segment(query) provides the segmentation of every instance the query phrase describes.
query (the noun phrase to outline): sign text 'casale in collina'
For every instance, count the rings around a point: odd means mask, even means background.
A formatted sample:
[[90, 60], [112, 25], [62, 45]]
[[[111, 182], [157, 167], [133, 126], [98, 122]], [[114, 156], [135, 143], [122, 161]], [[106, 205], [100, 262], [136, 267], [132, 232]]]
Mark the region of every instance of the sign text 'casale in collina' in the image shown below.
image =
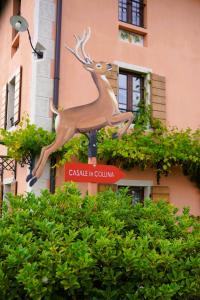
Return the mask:
[[108, 165], [96, 165], [96, 166], [88, 164], [78, 163], [66, 163], [65, 166], [65, 181], [85, 182], [104, 183], [109, 183], [111, 184], [116, 182], [122, 178], [124, 177], [124, 173], [118, 168], [114, 166]]

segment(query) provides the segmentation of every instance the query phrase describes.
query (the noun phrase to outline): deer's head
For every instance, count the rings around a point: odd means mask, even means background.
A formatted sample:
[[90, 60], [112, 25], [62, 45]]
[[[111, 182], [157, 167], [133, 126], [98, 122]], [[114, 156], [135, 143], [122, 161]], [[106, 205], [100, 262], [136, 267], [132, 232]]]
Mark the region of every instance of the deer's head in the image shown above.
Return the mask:
[[91, 72], [97, 73], [102, 75], [106, 73], [108, 71], [112, 70], [112, 65], [108, 63], [104, 62], [93, 62], [93, 63], [86, 65], [84, 65], [85, 69]]
[[92, 60], [85, 50], [85, 45], [89, 39], [91, 35], [91, 31], [89, 27], [86, 31], [85, 30], [82, 37], [74, 35], [74, 36], [76, 40], [76, 45], [74, 49], [70, 48], [66, 46], [67, 49], [83, 64], [84, 68], [90, 72], [94, 72], [94, 73], [102, 75], [111, 70], [112, 69], [112, 65], [108, 63], [104, 62], [96, 62]]

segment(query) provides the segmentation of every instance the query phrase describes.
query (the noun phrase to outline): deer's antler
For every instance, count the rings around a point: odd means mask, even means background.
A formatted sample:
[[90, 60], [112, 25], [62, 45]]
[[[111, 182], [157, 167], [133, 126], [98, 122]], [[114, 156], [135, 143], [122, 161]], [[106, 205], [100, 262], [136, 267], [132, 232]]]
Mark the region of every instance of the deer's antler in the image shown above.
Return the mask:
[[[91, 31], [89, 27], [88, 28], [86, 31], [85, 30], [82, 37], [74, 35], [74, 36], [76, 40], [76, 45], [74, 50], [66, 45], [65, 46], [71, 53], [75, 55], [75, 56], [81, 63], [85, 64], [89, 64], [93, 62], [89, 55], [85, 53], [85, 45], [89, 39], [91, 35]], [[81, 51], [81, 53], [78, 52]], [[81, 56], [82, 54], [82, 58]]]
[[81, 45], [81, 50], [83, 55], [88, 62], [91, 63], [93, 62], [89, 55], [87, 53], [86, 55], [85, 49], [85, 45], [89, 39], [91, 35], [91, 30], [89, 26], [87, 30], [87, 31], [84, 32], [84, 34]]

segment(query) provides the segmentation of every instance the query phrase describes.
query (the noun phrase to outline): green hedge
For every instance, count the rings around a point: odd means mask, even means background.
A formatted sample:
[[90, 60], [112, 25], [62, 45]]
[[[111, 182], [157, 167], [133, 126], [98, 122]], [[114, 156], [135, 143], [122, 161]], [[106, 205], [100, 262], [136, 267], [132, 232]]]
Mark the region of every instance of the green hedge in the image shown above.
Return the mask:
[[177, 216], [177, 209], [165, 202], [153, 203], [149, 200], [143, 204], [131, 205], [131, 200], [123, 191], [116, 193], [109, 191], [100, 194], [96, 197], [88, 197], [82, 198], [74, 185], [70, 184], [59, 190], [53, 196], [46, 191], [38, 198], [33, 194], [15, 197], [10, 195], [10, 201], [13, 208], [12, 216], [4, 208], [3, 217], [0, 221], [0, 300], [21, 299], [120, 299], [200, 299], [200, 247], [199, 222], [189, 215], [189, 210], [185, 209], [181, 216]]

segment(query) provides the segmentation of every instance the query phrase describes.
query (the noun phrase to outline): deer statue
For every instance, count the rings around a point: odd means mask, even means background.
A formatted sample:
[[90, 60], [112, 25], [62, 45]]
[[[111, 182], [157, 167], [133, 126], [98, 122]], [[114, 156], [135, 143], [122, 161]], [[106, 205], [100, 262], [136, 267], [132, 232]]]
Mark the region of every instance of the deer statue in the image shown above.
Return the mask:
[[118, 130], [117, 137], [119, 138], [127, 131], [133, 120], [133, 114], [130, 112], [121, 113], [118, 108], [118, 103], [112, 88], [106, 77], [106, 73], [112, 69], [112, 65], [105, 62], [96, 62], [92, 60], [85, 50], [85, 44], [90, 39], [91, 32], [89, 27], [84, 33], [82, 37], [75, 35], [76, 45], [74, 49], [66, 47], [76, 58], [90, 74], [98, 91], [98, 97], [91, 103], [58, 111], [51, 102], [51, 109], [57, 116], [56, 133], [56, 137], [53, 143], [47, 146], [43, 147], [39, 158], [36, 165], [31, 174], [28, 175], [26, 180], [31, 187], [41, 175], [49, 156], [73, 137], [77, 133], [86, 133], [92, 130], [97, 130], [106, 126], [114, 126], [121, 123], [125, 123], [125, 125]]

